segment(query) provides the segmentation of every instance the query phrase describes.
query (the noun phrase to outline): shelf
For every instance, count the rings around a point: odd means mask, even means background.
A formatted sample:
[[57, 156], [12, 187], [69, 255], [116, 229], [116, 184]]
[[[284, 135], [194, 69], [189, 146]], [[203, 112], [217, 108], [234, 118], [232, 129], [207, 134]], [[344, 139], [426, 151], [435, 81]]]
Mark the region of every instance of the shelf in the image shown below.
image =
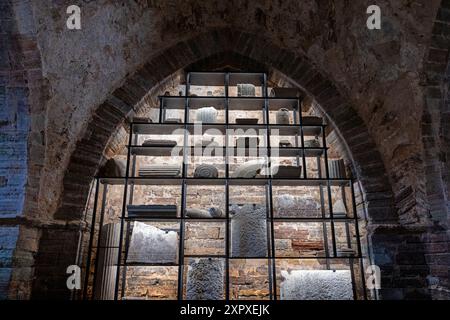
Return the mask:
[[218, 96], [214, 97], [208, 96], [197, 97], [187, 96], [163, 96], [159, 97], [163, 100], [164, 109], [175, 109], [184, 110], [186, 105], [186, 99], [189, 99], [189, 109], [199, 109], [199, 108], [212, 106], [219, 110], [222, 109], [222, 110], [226, 108], [226, 98]]
[[[276, 281], [276, 262], [282, 260], [326, 260], [322, 267], [329, 269], [333, 260], [348, 263], [352, 273], [352, 287], [356, 286], [356, 276], [351, 266], [353, 261], [358, 259], [362, 269], [362, 254], [357, 216], [353, 217], [338, 214], [332, 218], [320, 211], [313, 217], [282, 217], [283, 211], [273, 207], [275, 194], [296, 192], [294, 187], [300, 187], [320, 198], [320, 208], [326, 208], [327, 204], [322, 187], [352, 186], [352, 179], [300, 178], [275, 178], [263, 175], [251, 179], [241, 178], [232, 178], [235, 158], [253, 156], [267, 159], [267, 154], [271, 155], [272, 167], [276, 158], [293, 157], [297, 158], [297, 165], [305, 166], [305, 158], [317, 158], [317, 166], [325, 165], [327, 151], [325, 135], [326, 123], [318, 124], [297, 124], [279, 125], [270, 121], [279, 109], [284, 108], [290, 111], [290, 119], [303, 119], [300, 106], [302, 97], [288, 97], [296, 94], [295, 90], [280, 90], [278, 97], [245, 97], [229, 96], [230, 90], [234, 93], [237, 84], [252, 84], [256, 86], [258, 94], [267, 95], [266, 75], [262, 73], [192, 72], [186, 77], [185, 96], [160, 96], [159, 114], [165, 117], [165, 110], [176, 110], [176, 116], [185, 119], [187, 123], [154, 123], [132, 122], [131, 135], [128, 147], [127, 158], [130, 177], [98, 177], [100, 183], [122, 186], [123, 203], [128, 201], [128, 195], [133, 193], [134, 185], [154, 186], [158, 191], [165, 186], [174, 186], [178, 191], [167, 194], [170, 199], [180, 204], [182, 214], [169, 216], [141, 214], [129, 216], [126, 206], [119, 219], [121, 226], [119, 238], [127, 241], [117, 250], [120, 254], [116, 259], [116, 267], [139, 266], [172, 266], [178, 268], [178, 299], [183, 300], [184, 267], [187, 263], [186, 259], [197, 258], [226, 259], [226, 271], [229, 272], [229, 260], [265, 260], [270, 268], [267, 281], [272, 281], [271, 297], [276, 297], [278, 293]], [[265, 199], [267, 214], [261, 217], [262, 224], [267, 227], [264, 243], [267, 239], [267, 250], [245, 251], [239, 256], [232, 256], [232, 229], [230, 224], [233, 220], [230, 210], [230, 196], [239, 193], [239, 200], [247, 204], [246, 193], [253, 189], [248, 186], [261, 186], [261, 193]], [[129, 225], [135, 221], [154, 223], [162, 230], [178, 232], [178, 260], [171, 259], [169, 263], [139, 263], [127, 262], [126, 251], [129, 245]], [[322, 231], [323, 249], [307, 252], [290, 252], [293, 256], [283, 256], [283, 252], [277, 249], [275, 229], [276, 225], [284, 224], [319, 223]], [[186, 243], [185, 226], [191, 223], [206, 226], [216, 223], [224, 228], [224, 250], [220, 250], [217, 255], [206, 254], [214, 251], [198, 251], [199, 255], [188, 255], [185, 247]], [[191, 218], [186, 216], [187, 199], [195, 194], [190, 191], [190, 186], [202, 186], [209, 191], [203, 194], [208, 197], [214, 196], [210, 186], [218, 186], [220, 197], [225, 197], [225, 216]], [[174, 152], [180, 166], [184, 165], [183, 175], [174, 177], [136, 177], [136, 156], [169, 157]], [[226, 165], [225, 174], [221, 171], [221, 178], [192, 178], [192, 157], [223, 157], [221, 169]], [[138, 145], [138, 134], [160, 136], [172, 136], [170, 140], [184, 141], [178, 146], [159, 147]], [[218, 110], [223, 123], [196, 123], [195, 109], [212, 106]], [[261, 148], [237, 148], [233, 142], [236, 137], [255, 137], [259, 137]], [[192, 91], [199, 92], [197, 87], [190, 91], [190, 86], [203, 86], [206, 91], [208, 86], [221, 86], [222, 96], [191, 96]], [[228, 122], [236, 115], [236, 111], [243, 111], [238, 117], [252, 117], [259, 112], [260, 122], [271, 122], [248, 125]], [[191, 141], [198, 142], [205, 133], [217, 137], [216, 141], [225, 145], [219, 146], [201, 147], [191, 146]], [[314, 148], [303, 148], [300, 141], [313, 136], [322, 138], [324, 147]], [[333, 254], [333, 248], [345, 246], [344, 242], [355, 250], [355, 255]], [[276, 142], [277, 136], [282, 140], [289, 139], [293, 146], [281, 149]], [[107, 189], [105, 186], [102, 202], [101, 219], [93, 218], [93, 223], [98, 220], [103, 221]], [[352, 212], [357, 212], [354, 191], [350, 187]], [[336, 233], [335, 225], [345, 226], [345, 234]], [[164, 166], [166, 159], [146, 159]], [[335, 197], [334, 190], [326, 187], [328, 195]], [[238, 155], [236, 151], [245, 149], [245, 154]], [[131, 198], [130, 204], [143, 200]], [[349, 192], [342, 187], [343, 197]], [[216, 152], [204, 154], [203, 149]], [[90, 228], [92, 238], [96, 228]], [[225, 297], [230, 297], [229, 285]], [[97, 212], [97, 200], [93, 212]], [[99, 193], [99, 183], [95, 192]], [[284, 187], [277, 190], [271, 187]], [[297, 157], [303, 157], [302, 163]], [[119, 294], [117, 286], [115, 296]], [[248, 114], [244, 111], [254, 111]], [[350, 234], [350, 228], [355, 232]], [[270, 142], [274, 147], [269, 148]]]
[[[226, 72], [189, 72], [189, 85], [206, 86], [225, 86]], [[229, 86], [235, 86], [240, 83], [247, 84], [252, 84], [256, 86], [262, 86], [264, 83], [264, 73], [233, 72], [229, 72]]]
[[[198, 123], [178, 124], [142, 123], [133, 123], [133, 132], [137, 134], [156, 135], [171, 135], [175, 132], [179, 135], [183, 135], [183, 130], [186, 125], [188, 132], [192, 135], [203, 135], [207, 130], [209, 135], [225, 135], [227, 127], [226, 123], [203, 124]], [[251, 125], [232, 124], [227, 125], [229, 129], [235, 130], [242, 129], [244, 132], [252, 129], [259, 133], [264, 134], [268, 127], [271, 135], [276, 136], [290, 136], [301, 135], [301, 131], [302, 127], [299, 125], [267, 125], [263, 124]], [[317, 136], [321, 134], [323, 129], [327, 125], [303, 125], [303, 131], [305, 136]]]
[[[138, 156], [171, 156], [175, 147], [175, 156], [181, 156], [185, 153], [182, 146], [170, 147], [139, 146], [131, 146], [131, 154]], [[305, 157], [319, 157], [323, 155], [326, 148], [297, 148], [293, 147], [285, 148], [272, 147], [271, 152], [272, 158], [275, 153], [278, 153], [278, 157], [293, 157], [305, 155]], [[201, 154], [198, 156], [206, 157], [226, 157], [226, 147], [219, 146], [217, 147], [201, 147]], [[255, 154], [262, 157], [267, 155], [268, 148], [264, 147], [260, 147], [256, 148], [245, 148], [245, 154]], [[190, 156], [197, 156], [196, 153], [199, 153], [200, 147], [194, 147], [192, 146], [187, 148]], [[234, 147], [228, 147], [230, 157], [238, 157], [238, 148]], [[206, 154], [202, 151], [206, 149], [209, 149]]]
[[263, 111], [264, 109], [265, 101], [267, 100], [270, 111], [277, 111], [281, 108], [285, 108], [291, 111], [298, 110], [299, 98], [292, 97], [294, 98], [256, 97], [229, 97], [227, 98], [223, 96], [159, 96], [163, 101], [164, 109], [175, 109], [182, 110], [186, 109], [186, 98], [189, 102], [189, 109], [193, 110], [208, 106], [212, 106], [220, 110], [226, 109], [226, 100], [228, 99], [229, 103], [228, 107], [230, 111]]
[[[230, 186], [242, 186], [246, 185], [251, 186], [259, 186], [268, 184], [271, 180], [273, 186], [326, 186], [329, 180], [330, 186], [347, 186], [351, 183], [351, 179], [329, 179], [331, 180], [321, 179], [283, 179], [256, 178], [252, 179], [232, 178], [228, 179], [224, 178], [206, 179], [200, 178], [186, 178], [186, 184], [191, 185], [206, 186], [210, 185], [221, 186], [225, 186], [227, 179]], [[128, 177], [128, 184], [143, 185], [180, 185], [183, 183], [183, 179], [179, 177], [160, 178], [156, 177]], [[123, 185], [125, 182], [125, 177], [117, 178], [100, 177], [100, 182], [104, 184], [117, 185]]]
[[199, 259], [203, 258], [220, 259], [226, 259], [226, 255], [184, 255], [184, 258], [187, 259]]
[[179, 217], [169, 217], [165, 218], [161, 217], [125, 217], [124, 220], [129, 221], [136, 221], [153, 222], [151, 221], [160, 222], [174, 222], [183, 220], [187, 222], [224, 222], [228, 219], [224, 218], [191, 218], [187, 217], [183, 218]]
[[[159, 222], [175, 222], [183, 220], [186, 222], [204, 222], [208, 223], [221, 222], [226, 222], [228, 218], [208, 218], [170, 217], [125, 217], [124, 220], [129, 221]], [[353, 223], [355, 222], [353, 217], [341, 218], [328, 218], [313, 217], [309, 218], [301, 217], [273, 217], [273, 221], [276, 222], [309, 223], [321, 223], [325, 222], [346, 223]], [[271, 218], [266, 218], [267, 222], [270, 222]], [[230, 216], [230, 220], [233, 220], [232, 216]]]
[[230, 256], [229, 259], [232, 260], [256, 260], [260, 259], [281, 260], [293, 260], [291, 259], [300, 260], [306, 260], [313, 259], [322, 260], [320, 259], [333, 260], [354, 259], [360, 259], [364, 257], [358, 255], [352, 256], [314, 256], [310, 255], [312, 256], [287, 256], [283, 257], [279, 256], [273, 257], [250, 257], [246, 256], [242, 257]]
[[[120, 266], [129, 267], [164, 267], [171, 266], [175, 267], [178, 266], [178, 263], [136, 263], [132, 262], [134, 263], [121, 263]], [[117, 267], [117, 263], [113, 265]]]

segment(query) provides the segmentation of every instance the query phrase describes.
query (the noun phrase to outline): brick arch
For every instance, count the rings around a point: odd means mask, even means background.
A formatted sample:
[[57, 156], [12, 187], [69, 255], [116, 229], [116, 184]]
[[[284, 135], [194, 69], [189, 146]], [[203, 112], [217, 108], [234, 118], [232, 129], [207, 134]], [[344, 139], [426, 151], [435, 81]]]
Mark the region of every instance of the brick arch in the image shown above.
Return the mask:
[[431, 250], [427, 254], [427, 259], [431, 267], [430, 274], [440, 281], [433, 293], [437, 298], [450, 299], [450, 282], [448, 265], [450, 260], [449, 244], [450, 202], [450, 94], [449, 86], [450, 72], [450, 5], [449, 1], [442, 0], [434, 23], [428, 52], [424, 60], [424, 105], [422, 117], [422, 132], [424, 171], [426, 176], [425, 189], [429, 214], [434, 224], [427, 231], [425, 238], [427, 245]]
[[[228, 57], [230, 63], [247, 70], [264, 70], [275, 69], [285, 75], [300, 87], [313, 96], [341, 134], [349, 149], [355, 162], [355, 170], [364, 187], [368, 200], [375, 204], [373, 201], [390, 199], [392, 195], [382, 160], [363, 122], [346, 98], [332, 82], [315, 66], [304, 57], [278, 47], [265, 39], [251, 34], [225, 29], [206, 33], [177, 44], [152, 59], [124, 81], [123, 85], [115, 90], [95, 112], [83, 138], [78, 143], [65, 176], [65, 190], [80, 191], [83, 185], [90, 182], [102, 157], [102, 152], [114, 130], [121, 124], [129, 113], [134, 111], [134, 107], [149, 91], [170, 75], [183, 68], [197, 69], [222, 63], [223, 57]], [[69, 220], [80, 218], [85, 201], [79, 202], [80, 198], [67, 198], [65, 193], [60, 208], [54, 218]], [[369, 212], [370, 218], [375, 222], [397, 221], [391, 206], [377, 206], [377, 208], [385, 207], [387, 211], [378, 210]], [[231, 53], [226, 56], [223, 52]]]
[[[385, 232], [383, 225], [387, 227], [397, 223], [397, 215], [394, 207], [392, 192], [381, 157], [364, 123], [347, 99], [325, 74], [302, 55], [281, 48], [264, 38], [251, 34], [229, 29], [217, 29], [210, 32], [201, 34], [185, 41], [180, 42], [151, 59], [134, 73], [126, 78], [121, 86], [113, 91], [104, 102], [95, 111], [84, 135], [78, 142], [64, 177], [64, 190], [60, 206], [55, 215], [55, 220], [68, 222], [81, 221], [91, 181], [104, 157], [103, 152], [115, 130], [121, 126], [140, 100], [168, 77], [181, 69], [190, 68], [197, 68], [227, 63], [244, 70], [265, 70], [274, 69], [285, 75], [296, 85], [314, 97], [340, 134], [347, 145], [354, 163], [354, 170], [364, 189], [367, 211], [373, 234], [381, 242], [382, 259], [388, 259], [387, 268], [395, 261], [394, 248], [384, 248]], [[68, 227], [63, 229], [44, 231], [36, 261], [36, 279], [32, 296], [40, 298], [58, 298], [67, 297], [68, 293], [64, 287], [65, 267], [74, 263], [76, 252], [74, 244], [79, 231]], [[61, 261], [54, 261], [51, 267], [39, 267], [51, 255], [51, 251], [65, 251], [60, 257]]]

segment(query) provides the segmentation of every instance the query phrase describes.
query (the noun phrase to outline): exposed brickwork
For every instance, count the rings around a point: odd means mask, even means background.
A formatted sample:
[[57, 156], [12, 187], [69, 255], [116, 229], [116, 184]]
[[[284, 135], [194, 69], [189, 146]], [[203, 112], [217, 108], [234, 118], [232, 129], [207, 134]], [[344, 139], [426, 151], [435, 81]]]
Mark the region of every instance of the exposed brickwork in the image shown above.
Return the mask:
[[0, 260], [0, 299], [7, 299], [11, 279], [13, 272], [14, 255], [19, 235], [19, 228], [18, 223], [15, 219], [24, 215], [25, 186], [28, 178], [28, 136], [30, 125], [29, 108], [28, 71], [33, 59], [27, 54], [31, 53], [26, 48], [28, 30], [23, 25], [19, 27], [15, 18], [13, 4], [9, 1], [3, 1], [0, 5], [0, 132]]
[[0, 299], [6, 299], [8, 291], [10, 278], [11, 278], [12, 270], [13, 265], [12, 264], [13, 254], [16, 247], [17, 240], [19, 236], [19, 227], [17, 226], [10, 227], [2, 226], [0, 229]]
[[[22, 214], [26, 219], [41, 221], [46, 229], [48, 223], [62, 224], [72, 220], [77, 225], [82, 214], [90, 180], [104, 157], [103, 151], [114, 132], [124, 132], [120, 124], [144, 94], [179, 69], [192, 64], [214, 66], [228, 59], [222, 52], [232, 52], [231, 65], [250, 70], [277, 69], [314, 96], [348, 145], [350, 157], [355, 163], [354, 172], [360, 179], [364, 190], [374, 239], [380, 239], [373, 250], [382, 252], [374, 262], [387, 260], [384, 270], [388, 270], [400, 259], [404, 270], [415, 264], [406, 254], [400, 255], [396, 252], [409, 250], [407, 245], [393, 246], [393, 242], [404, 243], [389, 235], [392, 224], [411, 225], [398, 233], [414, 235], [414, 243], [427, 248], [426, 263], [436, 275], [445, 280], [445, 223], [448, 206], [448, 133], [448, 104], [443, 102], [446, 94], [441, 90], [448, 58], [448, 33], [449, 1], [443, 0], [434, 27], [431, 47], [425, 63], [426, 108], [423, 113], [422, 137], [417, 137], [417, 107], [409, 96], [421, 91], [415, 82], [420, 66], [431, 21], [426, 20], [439, 4], [439, 0], [416, 3], [422, 6], [419, 14], [410, 13], [403, 5], [382, 1], [385, 20], [395, 32], [382, 35], [383, 41], [361, 32], [358, 23], [364, 24], [364, 15], [336, 22], [335, 18], [343, 15], [342, 4], [336, 3], [330, 11], [326, 2], [314, 3], [312, 11], [299, 2], [268, 8], [256, 3], [242, 5], [239, 1], [232, 4], [193, 3], [177, 6], [174, 13], [166, 17], [162, 14], [168, 11], [165, 2], [141, 2], [123, 6], [110, 4], [101, 8], [112, 17], [127, 26], [131, 18], [134, 26], [114, 33], [108, 29], [108, 20], [97, 19], [105, 28], [105, 38], [127, 39], [116, 43], [92, 42], [86, 47], [100, 53], [99, 63], [83, 44], [65, 51], [68, 42], [78, 43], [82, 37], [75, 33], [60, 33], [65, 17], [58, 1], [48, 6], [30, 5], [29, 1], [18, 2], [7, 0], [0, 3], [0, 106], [12, 106], [8, 99], [13, 99], [20, 110], [28, 110], [30, 117], [20, 117], [14, 125], [20, 127], [27, 121], [30, 128], [26, 156], [19, 156], [28, 169], [11, 178], [11, 170], [3, 174], [0, 168], [0, 193], [14, 191], [17, 199], [22, 200], [25, 180], [27, 182], [25, 207], [15, 207], [19, 202], [3, 202], [10, 215]], [[400, 289], [394, 293], [385, 293], [385, 297], [408, 297], [401, 287], [423, 286], [423, 279], [402, 280], [402, 271], [398, 268], [388, 285]], [[21, 253], [26, 252], [28, 258], [34, 251], [33, 244], [29, 243], [17, 253], [17, 264], [30, 268], [26, 276], [18, 274], [13, 289], [19, 288], [19, 283], [29, 283], [33, 264], [27, 260], [23, 263]], [[44, 232], [40, 257], [61, 250], [45, 240], [59, 238]], [[39, 238], [38, 223], [27, 222], [29, 227], [20, 229], [25, 235], [19, 241]], [[39, 44], [42, 51], [49, 83], [42, 77], [40, 55], [35, 35], [35, 26], [41, 30]], [[365, 12], [364, 4], [357, 2], [346, 4], [343, 12]], [[37, 274], [37, 283], [44, 283], [54, 275], [42, 267]], [[43, 296], [51, 296], [51, 291], [59, 292], [64, 283], [59, 280], [58, 288], [48, 282], [48, 294], [40, 290]], [[87, 25], [85, 39], [98, 39], [88, 30], [98, 30], [95, 25]], [[409, 104], [411, 116], [404, 116], [398, 105]], [[289, 13], [295, 4], [303, 15], [293, 18]], [[434, 229], [422, 229], [429, 224], [428, 216], [439, 224]], [[26, 288], [9, 295], [17, 298], [26, 297]], [[13, 135], [23, 147], [27, 136]], [[11, 122], [0, 117], [0, 131]], [[234, 25], [234, 29], [213, 29], [219, 25]], [[69, 60], [81, 60], [64, 72]], [[252, 35], [262, 31], [268, 37], [263, 39]], [[422, 138], [426, 147], [422, 157], [422, 146], [416, 142]], [[85, 7], [96, 11], [96, 4], [91, 2]], [[229, 22], [230, 13], [235, 11], [238, 17]], [[58, 193], [64, 184], [64, 195], [61, 199]], [[83, 86], [87, 91], [68, 89]], [[393, 213], [392, 206], [398, 207], [398, 216]], [[67, 232], [63, 228], [60, 232], [62, 240]], [[142, 65], [149, 56], [153, 57], [148, 64]], [[105, 101], [103, 95], [113, 92]], [[191, 11], [192, 16], [180, 14]], [[34, 21], [33, 12], [40, 18]], [[153, 52], [164, 52], [155, 57]], [[60, 266], [68, 262], [63, 258]]]
[[422, 118], [422, 137], [424, 145], [424, 169], [427, 179], [424, 187], [427, 199], [427, 207], [434, 224], [423, 237], [426, 249], [426, 261], [430, 268], [430, 276], [438, 279], [438, 283], [431, 287], [434, 297], [447, 300], [450, 296], [450, 236], [449, 232], [450, 206], [450, 182], [449, 178], [450, 166], [450, 132], [449, 128], [450, 100], [449, 84], [450, 66], [449, 62], [450, 54], [450, 1], [443, 0], [437, 14], [432, 33], [430, 48], [424, 63], [424, 85], [426, 90], [424, 110]]
[[[83, 213], [87, 195], [88, 186], [98, 165], [103, 159], [102, 151], [114, 129], [127, 114], [132, 111], [131, 105], [142, 99], [151, 84], [160, 82], [182, 67], [195, 68], [208, 66], [209, 70], [226, 65], [230, 65], [242, 70], [255, 70], [262, 67], [264, 71], [275, 69], [286, 74], [294, 83], [311, 91], [342, 136], [348, 139], [347, 143], [355, 164], [355, 173], [360, 179], [368, 199], [367, 207], [370, 220], [373, 225], [396, 223], [396, 218], [392, 198], [382, 162], [361, 120], [332, 84], [325, 80], [324, 76], [306, 59], [293, 54], [266, 42], [264, 39], [234, 30], [220, 29], [208, 34], [204, 34], [185, 42], [176, 45], [171, 49], [154, 58], [128, 79], [121, 88], [115, 90], [105, 103], [98, 108], [87, 130], [84, 138], [80, 141], [69, 165], [64, 181], [64, 195], [62, 205], [55, 217], [69, 220], [79, 220]], [[43, 278], [49, 277], [43, 269], [35, 274]], [[42, 243], [40, 247], [41, 252], [53, 251], [54, 248], [47, 249]], [[270, 52], [270, 55], [261, 56], [261, 52]], [[173, 54], [169, 62], [167, 58], [171, 51]], [[285, 56], [289, 56], [290, 63], [286, 63]], [[111, 113], [118, 116], [111, 118]], [[237, 37], [238, 41], [231, 41]], [[156, 71], [151, 74], [149, 70]]]

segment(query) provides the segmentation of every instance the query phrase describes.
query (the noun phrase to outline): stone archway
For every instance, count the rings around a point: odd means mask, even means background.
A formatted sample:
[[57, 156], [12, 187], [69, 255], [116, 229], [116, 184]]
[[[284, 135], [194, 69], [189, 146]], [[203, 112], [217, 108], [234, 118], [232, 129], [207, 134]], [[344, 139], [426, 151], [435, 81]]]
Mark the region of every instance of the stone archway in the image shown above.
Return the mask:
[[[185, 42], [181, 42], [154, 58], [125, 80], [122, 86], [114, 91], [102, 105], [98, 107], [86, 132], [73, 155], [65, 176], [67, 185], [90, 181], [97, 168], [91, 164], [98, 164], [104, 147], [113, 131], [140, 100], [156, 85], [175, 72], [205, 58], [210, 58], [219, 53], [231, 51], [238, 54], [239, 64], [243, 69], [248, 68], [254, 69], [254, 65], [270, 66], [286, 75], [315, 98], [336, 126], [347, 143], [357, 166], [356, 170], [369, 196], [368, 200], [377, 200], [389, 198], [389, 185], [381, 159], [363, 122], [346, 99], [332, 83], [314, 66], [305, 58], [275, 46], [262, 38], [250, 34], [224, 29], [200, 35]], [[70, 220], [78, 219], [81, 212], [73, 209], [84, 208], [84, 202], [64, 201], [54, 218]], [[380, 211], [374, 211], [369, 218], [385, 223], [388, 217]], [[83, 150], [94, 151], [84, 157]], [[390, 222], [397, 221], [394, 214]], [[391, 208], [388, 204], [389, 213], [392, 214]]]
[[449, 255], [448, 245], [450, 241], [448, 231], [450, 219], [450, 200], [449, 196], [450, 184], [450, 114], [449, 109], [450, 42], [449, 38], [450, 24], [450, 3], [442, 1], [435, 20], [428, 52], [424, 60], [423, 84], [425, 88], [424, 105], [422, 117], [422, 139], [424, 147], [423, 158], [426, 177], [425, 188], [428, 205], [428, 210], [433, 224], [429, 229], [425, 239], [428, 248], [427, 261], [430, 266], [431, 280], [429, 284], [435, 297], [439, 299], [448, 299], [450, 282], [449, 277]]
[[[61, 223], [51, 228], [46, 228], [43, 232], [35, 264], [36, 268], [33, 297], [40, 298], [67, 298], [69, 294], [65, 286], [65, 268], [75, 262], [78, 248], [79, 222], [82, 217], [91, 181], [104, 157], [103, 152], [112, 135], [121, 125], [137, 103], [150, 91], [172, 74], [181, 69], [191, 66], [211, 66], [220, 62], [224, 57], [224, 53], [228, 53], [228, 62], [242, 69], [273, 68], [286, 75], [293, 83], [312, 95], [335, 126], [346, 143], [354, 163], [354, 172], [363, 186], [367, 211], [372, 235], [372, 245], [375, 262], [383, 268], [383, 278], [392, 280], [396, 275], [392, 267], [395, 263], [401, 242], [397, 242], [405, 231], [397, 227], [398, 222], [393, 200], [393, 196], [383, 163], [366, 127], [347, 99], [333, 83], [324, 76], [320, 69], [315, 66], [306, 58], [276, 46], [268, 40], [251, 34], [230, 29], [217, 29], [178, 43], [150, 60], [133, 74], [125, 79], [122, 85], [111, 93], [104, 103], [99, 106], [94, 113], [82, 139], [78, 143], [73, 153], [64, 178], [64, 191], [61, 204], [54, 218]], [[386, 297], [392, 297], [392, 287], [401, 289], [401, 284], [385, 281]]]

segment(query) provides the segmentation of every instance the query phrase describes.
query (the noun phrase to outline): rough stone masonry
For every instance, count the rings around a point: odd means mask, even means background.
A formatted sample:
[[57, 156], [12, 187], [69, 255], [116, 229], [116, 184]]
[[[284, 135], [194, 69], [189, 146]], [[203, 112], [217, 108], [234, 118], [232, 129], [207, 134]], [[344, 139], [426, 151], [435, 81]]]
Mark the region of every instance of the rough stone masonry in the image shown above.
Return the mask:
[[[345, 142], [345, 146], [355, 164], [353, 168], [363, 187], [374, 259], [384, 270], [382, 298], [449, 298], [449, 164], [448, 55], [450, 40], [450, 2], [446, 0], [395, 1], [377, 0], [383, 14], [382, 30], [373, 33], [365, 28], [367, 1], [312, 0], [304, 1], [144, 1], [122, 2], [107, 0], [82, 2], [82, 30], [76, 31], [65, 29], [66, 9], [70, 0], [45, 2], [28, 0], [20, 1], [5, 0], [0, 4], [0, 297], [16, 299], [41, 298], [70, 298], [64, 286], [65, 267], [75, 262], [80, 227], [89, 228], [81, 219], [92, 178], [105, 157], [104, 150], [115, 136], [124, 136], [123, 124], [127, 115], [146, 94], [179, 70], [192, 65], [233, 65], [240, 70], [258, 65], [282, 74], [314, 97], [328, 115]], [[436, 279], [431, 287], [426, 279]]]

